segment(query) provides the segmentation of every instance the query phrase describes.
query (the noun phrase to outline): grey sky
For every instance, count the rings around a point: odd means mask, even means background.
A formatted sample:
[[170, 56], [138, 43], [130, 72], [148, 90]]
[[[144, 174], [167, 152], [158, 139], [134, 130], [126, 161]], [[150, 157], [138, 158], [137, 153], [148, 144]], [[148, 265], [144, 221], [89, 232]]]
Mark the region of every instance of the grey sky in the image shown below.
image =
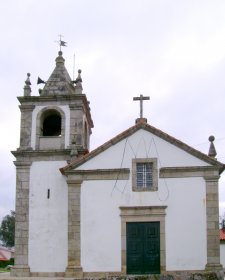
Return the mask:
[[[150, 124], [207, 154], [209, 146], [208, 138], [212, 133], [216, 138], [215, 144], [218, 154], [217, 159], [225, 163], [225, 109], [225, 4], [225, 0], [111, 0], [83, 1], [69, 0], [19, 0], [0, 0], [0, 18], [1, 44], [0, 61], [1, 109], [0, 122], [1, 134], [0, 157], [0, 219], [14, 207], [15, 195], [15, 168], [12, 162], [14, 159], [10, 152], [19, 146], [20, 113], [16, 97], [22, 95], [27, 72], [31, 72], [32, 94], [38, 96], [38, 87], [36, 83], [38, 75], [45, 81], [54, 69], [58, 49], [57, 40], [60, 33], [69, 46], [62, 49], [68, 72], [73, 78], [73, 62], [75, 53], [75, 70], [82, 69], [83, 87], [88, 97], [95, 126], [93, 130], [91, 142], [92, 149], [133, 125], [139, 113], [138, 103], [132, 101], [133, 96], [149, 95], [152, 100], [144, 102], [144, 114]], [[225, 174], [220, 181], [220, 190], [221, 212], [225, 212]]]

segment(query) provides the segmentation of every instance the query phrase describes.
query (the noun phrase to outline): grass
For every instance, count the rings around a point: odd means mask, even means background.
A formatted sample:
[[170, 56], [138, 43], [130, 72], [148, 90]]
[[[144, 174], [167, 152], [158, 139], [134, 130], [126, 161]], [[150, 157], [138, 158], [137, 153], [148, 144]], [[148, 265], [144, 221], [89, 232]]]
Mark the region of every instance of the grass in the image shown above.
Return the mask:
[[5, 268], [1, 268], [0, 266], [0, 272], [8, 272], [10, 271]]

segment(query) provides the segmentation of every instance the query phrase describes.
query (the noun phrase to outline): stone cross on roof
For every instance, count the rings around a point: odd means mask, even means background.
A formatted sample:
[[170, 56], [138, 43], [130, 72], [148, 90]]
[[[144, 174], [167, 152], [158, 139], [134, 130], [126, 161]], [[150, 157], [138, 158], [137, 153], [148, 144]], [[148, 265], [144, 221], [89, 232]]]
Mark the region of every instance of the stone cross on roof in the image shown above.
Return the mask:
[[140, 101], [140, 118], [143, 118], [143, 100], [150, 100], [150, 97], [148, 96], [144, 97], [146, 96], [140, 95], [140, 97], [133, 97], [133, 100], [136, 101]]

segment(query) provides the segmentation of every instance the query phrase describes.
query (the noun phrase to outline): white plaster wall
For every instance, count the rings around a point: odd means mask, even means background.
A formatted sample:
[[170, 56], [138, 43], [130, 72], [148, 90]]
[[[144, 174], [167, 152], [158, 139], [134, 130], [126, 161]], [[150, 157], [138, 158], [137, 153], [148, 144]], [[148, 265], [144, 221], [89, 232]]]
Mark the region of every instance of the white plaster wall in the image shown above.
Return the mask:
[[118, 143], [112, 146], [105, 151], [85, 163], [76, 169], [91, 169], [102, 168], [104, 165], [104, 168], [117, 168], [121, 166], [122, 160], [122, 155], [124, 154], [123, 162], [122, 167], [130, 167], [131, 163], [130, 159], [137, 157], [143, 158], [154, 157], [159, 158], [159, 167], [188, 166], [205, 166], [210, 165], [173, 145], [150, 133], [142, 129], [132, 135]]
[[166, 219], [166, 266], [167, 270], [197, 270], [204, 269], [207, 262], [207, 251], [206, 228], [206, 194], [204, 185], [205, 185], [204, 179], [200, 178], [186, 178], [180, 179], [176, 179], [168, 180], [169, 192], [169, 196], [167, 201], [168, 205]]
[[222, 265], [224, 269], [225, 267], [225, 243], [220, 243], [220, 262]]
[[[196, 270], [205, 268], [207, 252], [206, 251], [206, 208], [205, 201], [206, 197], [205, 188], [205, 183], [203, 178], [159, 179], [159, 188], [157, 192], [132, 192], [131, 177], [131, 173], [129, 180], [109, 181], [89, 181], [83, 182], [81, 190], [81, 263], [84, 271], [94, 272], [101, 271], [121, 271], [121, 229], [120, 206], [152, 206], [163, 205], [167, 206], [166, 213], [166, 270]], [[121, 162], [123, 162], [122, 167], [126, 167], [131, 168], [131, 164], [132, 158], [158, 157], [158, 168], [165, 166], [202, 166], [207, 164], [170, 144], [142, 130], [129, 137], [128, 141], [124, 140], [110, 148], [91, 160], [79, 167], [79, 169], [116, 168], [121, 167]], [[123, 160], [122, 155], [125, 148]]]
[[152, 205], [150, 206], [164, 205], [168, 206], [166, 210], [166, 270], [191, 270], [204, 269], [206, 262], [206, 231], [205, 208], [205, 196], [204, 183], [201, 178], [185, 178], [183, 179], [173, 179], [159, 180], [159, 192], [131, 192], [131, 180], [118, 181], [115, 186], [115, 181], [87, 181], [82, 184], [81, 201], [81, 261], [84, 271], [94, 272], [101, 271], [121, 271], [121, 229], [120, 206], [141, 206]]
[[[31, 167], [30, 180], [30, 193], [29, 228], [29, 265], [32, 272], [64, 272], [67, 265], [67, 249], [68, 251], [67, 237], [68, 213], [67, 215], [68, 207], [67, 209], [68, 200], [67, 185], [65, 181], [65, 177], [59, 172], [59, 168], [65, 165], [65, 161], [54, 162], [56, 161], [47, 162], [43, 161], [41, 162], [34, 162]], [[50, 189], [50, 197], [48, 200], [47, 195], [48, 189]]]
[[109, 271], [120, 271], [121, 268], [120, 263], [121, 262], [120, 249], [121, 236], [120, 225], [118, 202], [111, 198], [112, 182], [105, 183], [102, 181], [94, 181], [90, 182], [86, 182], [82, 185], [81, 200], [81, 263], [83, 270], [88, 272]]
[[[64, 105], [60, 106], [56, 106], [59, 108], [65, 113], [65, 147], [66, 149], [69, 145], [70, 121], [70, 110], [68, 105]], [[36, 122], [38, 113], [44, 108], [50, 107], [48, 106], [36, 106], [33, 111], [32, 116], [32, 124], [31, 141], [31, 146], [34, 150], [35, 149], [36, 141]]]

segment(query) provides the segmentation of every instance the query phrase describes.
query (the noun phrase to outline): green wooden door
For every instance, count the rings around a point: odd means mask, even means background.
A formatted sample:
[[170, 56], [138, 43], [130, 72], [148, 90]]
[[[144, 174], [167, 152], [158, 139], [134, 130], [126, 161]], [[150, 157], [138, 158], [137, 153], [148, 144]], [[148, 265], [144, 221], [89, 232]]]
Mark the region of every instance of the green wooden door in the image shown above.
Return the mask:
[[132, 222], [127, 224], [127, 274], [159, 274], [160, 272], [160, 222]]

